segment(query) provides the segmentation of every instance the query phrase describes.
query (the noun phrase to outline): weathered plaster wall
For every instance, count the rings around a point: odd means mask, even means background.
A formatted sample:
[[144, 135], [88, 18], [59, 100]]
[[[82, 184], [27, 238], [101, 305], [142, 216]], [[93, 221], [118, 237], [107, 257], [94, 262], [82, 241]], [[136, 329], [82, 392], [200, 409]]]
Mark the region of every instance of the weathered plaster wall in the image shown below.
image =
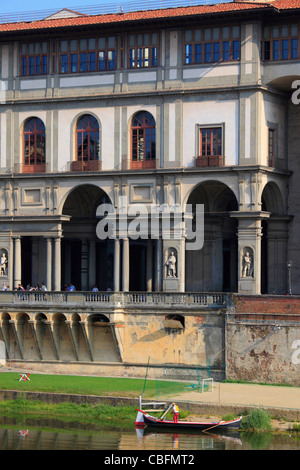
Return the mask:
[[138, 359], [145, 364], [150, 356], [152, 364], [169, 364], [188, 365], [206, 367], [210, 358], [213, 358], [212, 362], [215, 367], [221, 367], [222, 363], [222, 356], [221, 352], [224, 348], [223, 343], [223, 316], [210, 312], [184, 316], [184, 328], [171, 328], [165, 321], [166, 315], [144, 315], [134, 314], [128, 315], [124, 315], [125, 323], [123, 329], [123, 343], [124, 353], [123, 358], [124, 362], [134, 362]]
[[71, 313], [67, 316], [49, 313], [37, 319], [32, 312], [32, 319], [21, 313], [2, 314], [0, 341], [5, 342], [7, 362], [12, 361], [15, 366], [56, 373], [137, 377], [145, 377], [146, 370], [149, 378], [166, 378], [190, 380], [197, 380], [199, 370], [202, 379], [210, 373], [217, 381], [224, 378], [277, 384], [284, 383], [300, 386], [300, 298], [295, 296], [245, 296], [228, 294], [226, 308], [198, 308], [193, 312], [183, 306], [167, 311], [151, 308], [121, 309], [106, 312], [107, 322], [95, 321], [90, 311]]
[[279, 383], [285, 383], [300, 386], [300, 305], [299, 298], [283, 297], [247, 297], [235, 296], [235, 312], [228, 316], [226, 328], [226, 378], [256, 382]]

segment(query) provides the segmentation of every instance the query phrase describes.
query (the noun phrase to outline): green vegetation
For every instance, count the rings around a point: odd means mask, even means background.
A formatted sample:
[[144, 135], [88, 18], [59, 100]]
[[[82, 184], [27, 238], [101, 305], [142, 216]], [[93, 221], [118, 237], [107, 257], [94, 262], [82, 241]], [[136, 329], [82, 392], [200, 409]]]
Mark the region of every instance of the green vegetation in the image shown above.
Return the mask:
[[113, 406], [105, 404], [93, 405], [86, 404], [62, 403], [58, 404], [46, 403], [39, 401], [26, 400], [22, 398], [15, 400], [11, 400], [0, 402], [0, 414], [20, 421], [24, 419], [28, 420], [32, 419], [37, 420], [46, 418], [47, 420], [55, 418], [65, 422], [88, 423], [95, 426], [120, 426], [131, 427], [136, 417], [136, 410], [131, 406]]
[[75, 394], [105, 396], [117, 396], [137, 398], [141, 394], [146, 398], [153, 398], [159, 395], [167, 395], [177, 393], [184, 390], [185, 383], [181, 382], [147, 380], [145, 390], [144, 387], [145, 379], [118, 378], [81, 376], [30, 374], [30, 381], [23, 381], [19, 382], [19, 374], [12, 372], [3, 372], [0, 376], [0, 389], [5, 390], [16, 390], [42, 392]]
[[266, 431], [271, 429], [271, 418], [268, 413], [264, 410], [258, 409], [253, 409], [247, 416], [243, 418], [242, 423], [242, 428], [245, 430], [256, 430], [254, 431], [262, 430]]

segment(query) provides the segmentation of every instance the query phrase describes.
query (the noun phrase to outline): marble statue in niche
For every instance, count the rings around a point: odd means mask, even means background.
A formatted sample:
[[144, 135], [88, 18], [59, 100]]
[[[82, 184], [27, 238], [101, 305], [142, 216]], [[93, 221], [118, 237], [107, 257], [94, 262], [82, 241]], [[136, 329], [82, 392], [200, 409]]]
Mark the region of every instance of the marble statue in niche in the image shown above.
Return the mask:
[[252, 248], [248, 247], [245, 247], [243, 251], [242, 258], [242, 277], [245, 278], [249, 277], [253, 277], [254, 267], [253, 256], [253, 252]]
[[167, 254], [166, 267], [166, 277], [171, 278], [176, 278], [177, 276], [177, 253], [176, 249], [172, 248], [170, 248]]

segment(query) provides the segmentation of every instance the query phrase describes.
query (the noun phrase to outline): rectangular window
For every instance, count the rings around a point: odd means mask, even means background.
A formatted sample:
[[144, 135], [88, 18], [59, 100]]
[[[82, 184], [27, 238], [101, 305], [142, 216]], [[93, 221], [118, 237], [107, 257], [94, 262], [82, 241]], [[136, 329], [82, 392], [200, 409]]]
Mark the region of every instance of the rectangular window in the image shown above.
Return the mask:
[[20, 54], [21, 52], [20, 65], [21, 63], [20, 72], [20, 76], [26, 76], [43, 75], [48, 73], [48, 42], [44, 42], [40, 43], [22, 43]]
[[35, 73], [35, 57], [29, 57], [29, 75], [34, 75]]
[[289, 57], [289, 41], [288, 39], [284, 39], [281, 44], [282, 46], [282, 57], [280, 58], [284, 59], [288, 59]]
[[[195, 44], [195, 63], [201, 63], [202, 61], [202, 44]], [[191, 59], [192, 61], [192, 57], [191, 55]], [[192, 47], [190, 46], [189, 46], [190, 48]]]
[[264, 60], [270, 60], [270, 50], [271, 52], [270, 45], [270, 41], [265, 41], [263, 47]]
[[232, 60], [239, 60], [240, 58], [240, 42], [239, 40], [235, 40], [233, 41], [232, 42]]
[[230, 45], [229, 41], [223, 41], [223, 61], [229, 61], [230, 59]]
[[42, 74], [47, 74], [47, 71], [48, 67], [47, 69], [48, 60], [47, 56], [42, 56]]
[[59, 47], [60, 67], [59, 69], [60, 73], [93, 72], [98, 71], [114, 70], [116, 67], [116, 55], [115, 46], [116, 42], [115, 37], [111, 36], [110, 37], [90, 38], [75, 40], [63, 40], [59, 41]]
[[191, 64], [192, 62], [192, 45], [186, 45], [185, 50], [185, 63], [187, 64]]
[[[146, 33], [142, 34], [130, 34], [129, 37], [128, 60], [128, 68], [143, 68], [156, 67], [158, 64], [158, 33]], [[186, 54], [189, 53], [187, 49]]]
[[213, 43], [213, 60], [214, 62], [218, 62], [220, 59], [220, 44], [218, 41], [217, 43]]
[[211, 62], [211, 43], [205, 43], [205, 62]]
[[287, 60], [300, 58], [299, 49], [299, 40], [300, 26], [297, 24], [288, 24], [282, 25], [264, 26], [263, 35], [263, 60]]
[[61, 57], [60, 72], [63, 73], [68, 73], [68, 56], [65, 54], [61, 55]]
[[291, 40], [291, 58], [297, 58], [298, 56], [298, 39], [296, 38], [292, 39]]
[[239, 60], [240, 58], [240, 26], [226, 26], [218, 28], [220, 27], [190, 30], [185, 30], [184, 59], [184, 64], [187, 65], [213, 62]]
[[77, 54], [71, 54], [70, 57], [70, 72], [77, 72]]
[[199, 167], [211, 167], [209, 166], [219, 167], [223, 166], [224, 155], [223, 146], [223, 140], [224, 124], [218, 125], [211, 126], [213, 127], [197, 125], [198, 155], [196, 159], [196, 166]]
[[279, 60], [279, 42], [278, 40], [274, 40], [273, 43], [273, 60]]
[[270, 167], [274, 167], [275, 151], [274, 147], [275, 141], [275, 130], [273, 129], [269, 129], [268, 132], [268, 164]]
[[88, 54], [88, 62], [89, 70], [91, 71], [95, 71], [96, 69], [96, 56], [95, 52], [93, 52]]
[[88, 57], [87, 53], [81, 53], [80, 56], [80, 71], [82, 72], [86, 72], [88, 69], [88, 63], [87, 59]]
[[114, 70], [115, 68], [115, 51], [109, 50], [108, 53], [108, 59], [107, 66], [108, 70]]
[[215, 128], [200, 128], [200, 156], [222, 156], [222, 127], [217, 127]]

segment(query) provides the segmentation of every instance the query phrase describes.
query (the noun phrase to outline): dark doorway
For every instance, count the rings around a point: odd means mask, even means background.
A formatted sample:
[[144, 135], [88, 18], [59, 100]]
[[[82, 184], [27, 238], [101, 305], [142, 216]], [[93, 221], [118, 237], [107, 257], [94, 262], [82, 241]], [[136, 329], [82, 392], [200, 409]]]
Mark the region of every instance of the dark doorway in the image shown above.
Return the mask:
[[146, 246], [141, 242], [130, 242], [130, 270], [129, 291], [146, 291]]
[[230, 259], [231, 261], [230, 244], [230, 240], [223, 240], [223, 292], [230, 292], [231, 280], [231, 266]]
[[30, 237], [23, 237], [21, 240], [21, 249], [22, 257], [21, 274], [22, 284], [25, 289], [27, 285], [32, 285], [32, 238]]
[[61, 245], [61, 257], [62, 261], [61, 265], [62, 267], [61, 278], [62, 288], [64, 291], [67, 284], [73, 283], [77, 291], [81, 289], [81, 241], [77, 240], [63, 239]]
[[267, 227], [268, 227], [267, 222], [263, 221], [262, 222], [262, 228], [261, 249], [261, 293], [264, 294], [268, 293], [268, 248]]

